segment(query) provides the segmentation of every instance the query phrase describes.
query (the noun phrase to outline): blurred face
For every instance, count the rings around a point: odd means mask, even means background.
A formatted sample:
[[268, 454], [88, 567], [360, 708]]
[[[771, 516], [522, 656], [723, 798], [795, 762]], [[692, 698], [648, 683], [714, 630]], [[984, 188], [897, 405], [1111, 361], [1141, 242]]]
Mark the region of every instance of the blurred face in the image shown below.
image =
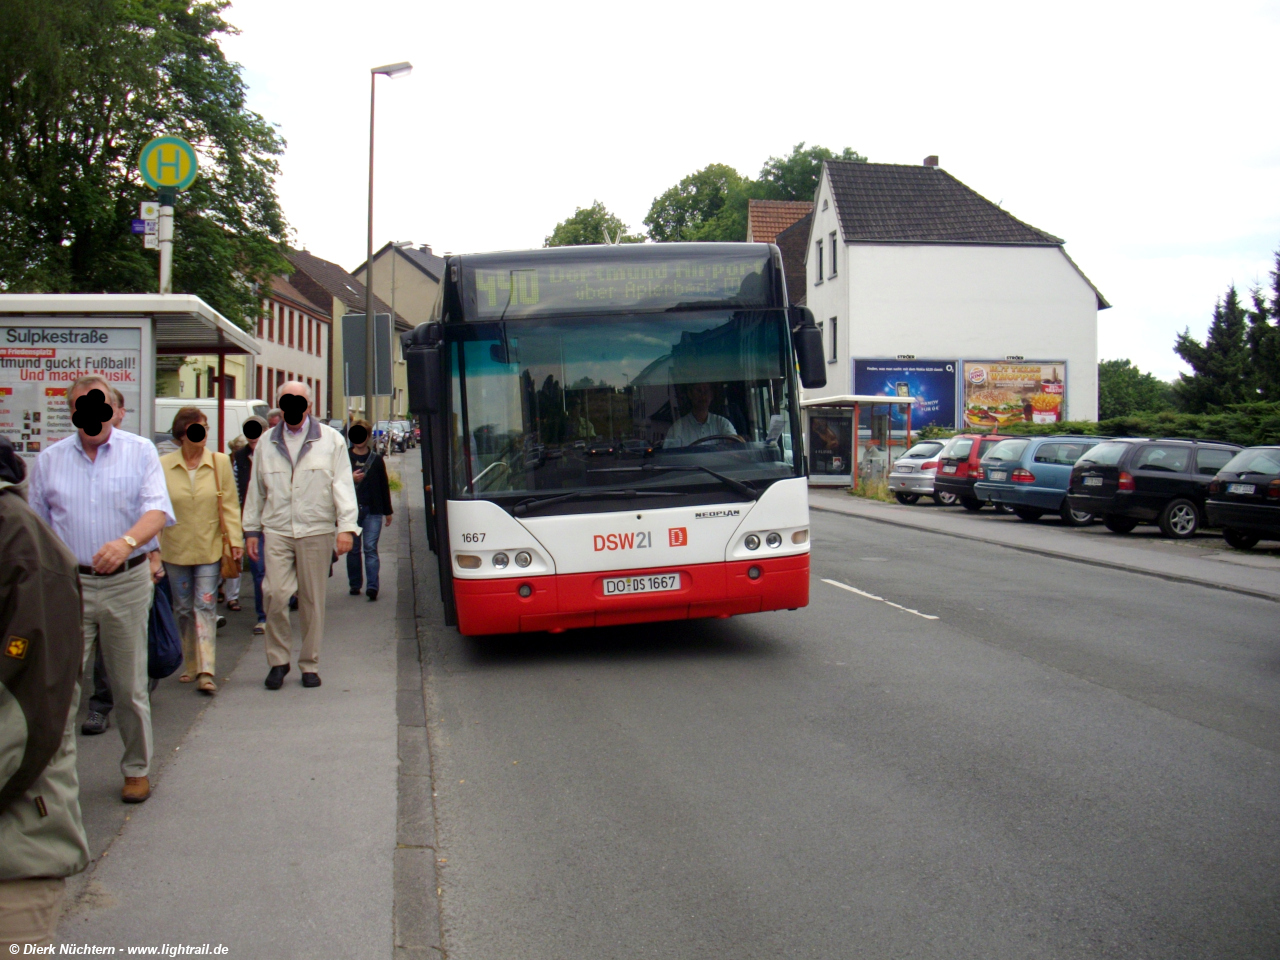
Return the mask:
[[285, 384], [281, 391], [279, 399], [279, 406], [283, 411], [286, 424], [293, 429], [298, 429], [310, 411], [310, 401], [307, 395], [308, 391], [304, 383], [290, 382]]
[[77, 428], [82, 446], [95, 447], [105, 442], [109, 438], [117, 412], [111, 404], [110, 387], [103, 383], [92, 382], [68, 395], [68, 407], [72, 412], [73, 423]]
[[187, 450], [203, 450], [207, 441], [207, 420], [202, 419], [189, 425], [183, 439], [183, 447]]
[[712, 389], [710, 385], [705, 383], [699, 383], [691, 386], [689, 390], [690, 401], [696, 413], [704, 415], [708, 412], [712, 397]]

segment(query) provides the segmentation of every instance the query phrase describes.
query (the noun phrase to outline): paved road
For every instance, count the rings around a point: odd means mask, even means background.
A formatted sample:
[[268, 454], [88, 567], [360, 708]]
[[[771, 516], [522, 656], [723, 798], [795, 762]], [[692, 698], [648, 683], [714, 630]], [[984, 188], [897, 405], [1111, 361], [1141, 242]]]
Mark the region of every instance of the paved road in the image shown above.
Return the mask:
[[[1275, 603], [829, 514], [815, 514], [813, 601], [807, 610], [714, 621], [473, 641], [438, 626], [426, 630], [428, 721], [432, 744], [443, 940], [454, 960], [587, 957], [879, 958], [1280, 957], [1280, 691], [1280, 644]], [[419, 593], [431, 581], [417, 552]]]

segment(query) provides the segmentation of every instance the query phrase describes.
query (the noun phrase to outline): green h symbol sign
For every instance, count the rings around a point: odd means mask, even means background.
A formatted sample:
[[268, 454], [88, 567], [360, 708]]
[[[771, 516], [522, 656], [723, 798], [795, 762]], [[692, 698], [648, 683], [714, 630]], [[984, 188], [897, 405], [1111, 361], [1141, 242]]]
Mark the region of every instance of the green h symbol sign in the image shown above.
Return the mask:
[[167, 168], [172, 170], [172, 183], [178, 183], [182, 180], [181, 167], [181, 155], [177, 146], [169, 146], [171, 159], [166, 160], [166, 145], [162, 145], [157, 150], [156, 173], [157, 178], [163, 182], [167, 179], [164, 172]]

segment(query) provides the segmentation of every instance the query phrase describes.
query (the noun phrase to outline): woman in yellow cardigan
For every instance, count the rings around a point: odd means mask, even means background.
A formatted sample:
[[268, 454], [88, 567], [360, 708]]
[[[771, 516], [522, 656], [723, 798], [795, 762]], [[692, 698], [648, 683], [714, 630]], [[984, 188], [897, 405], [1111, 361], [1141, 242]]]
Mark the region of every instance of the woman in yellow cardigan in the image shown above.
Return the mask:
[[236, 561], [242, 556], [243, 540], [237, 491], [229, 456], [206, 449], [207, 419], [197, 407], [180, 408], [173, 421], [172, 435], [182, 448], [159, 458], [177, 522], [161, 532], [161, 558], [170, 581], [174, 610], [178, 618], [184, 653], [184, 668], [179, 678], [181, 682], [197, 681], [197, 690], [209, 695], [215, 694], [216, 595], [220, 578], [223, 523], [229, 538]]

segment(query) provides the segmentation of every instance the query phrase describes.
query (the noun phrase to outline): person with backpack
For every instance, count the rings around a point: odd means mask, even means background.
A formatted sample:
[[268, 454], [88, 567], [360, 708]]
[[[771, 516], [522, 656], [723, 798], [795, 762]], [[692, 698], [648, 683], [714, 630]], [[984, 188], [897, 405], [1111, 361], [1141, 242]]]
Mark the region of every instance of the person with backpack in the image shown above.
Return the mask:
[[349, 428], [349, 435], [352, 445], [348, 451], [356, 487], [359, 531], [351, 552], [347, 554], [347, 569], [351, 596], [361, 594], [362, 579], [368, 601], [375, 601], [378, 595], [380, 562], [378, 554], [378, 545], [383, 526], [391, 524], [393, 512], [389, 482], [384, 457], [370, 448], [370, 424], [360, 419]]

